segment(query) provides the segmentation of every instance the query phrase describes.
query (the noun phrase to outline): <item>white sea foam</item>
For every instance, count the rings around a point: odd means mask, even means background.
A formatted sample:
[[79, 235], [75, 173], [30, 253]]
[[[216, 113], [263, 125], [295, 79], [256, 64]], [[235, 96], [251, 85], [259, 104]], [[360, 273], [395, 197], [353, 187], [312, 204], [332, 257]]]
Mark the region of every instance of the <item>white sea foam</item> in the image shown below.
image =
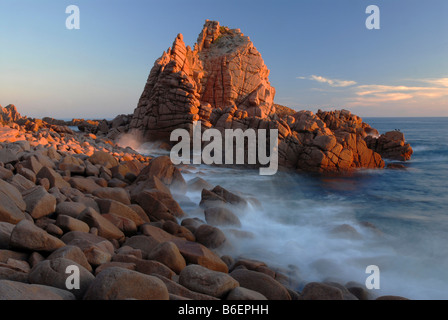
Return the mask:
[[[252, 233], [253, 237], [241, 237], [235, 234], [228, 228], [222, 228], [228, 239], [228, 244], [221, 250], [221, 254], [227, 254], [265, 261], [269, 266], [279, 268], [293, 275], [296, 290], [300, 290], [306, 282], [333, 279], [343, 283], [354, 281], [364, 284], [368, 275], [365, 271], [368, 265], [378, 265], [381, 272], [381, 290], [374, 290], [376, 295], [399, 295], [414, 299], [448, 299], [446, 288], [447, 270], [440, 265], [447, 266], [447, 260], [440, 261], [429, 255], [427, 250], [435, 250], [441, 245], [428, 240], [427, 246], [415, 246], [411, 243], [405, 246], [395, 234], [382, 233], [363, 226], [357, 219], [358, 205], [346, 198], [331, 194], [313, 197], [312, 193], [302, 191], [300, 176], [285, 176], [279, 179], [284, 187], [278, 190], [278, 181], [273, 181], [269, 178], [257, 176], [256, 172], [240, 171], [222, 168], [209, 168], [201, 166], [202, 177], [213, 185], [220, 185], [231, 190], [252, 194], [262, 202], [262, 208], [250, 207], [243, 211], [236, 209], [242, 223], [241, 230]], [[353, 239], [335, 236], [331, 231], [336, 227], [345, 224], [350, 225], [361, 235], [362, 239]], [[188, 192], [188, 196], [195, 204], [200, 202], [200, 192]], [[201, 210], [187, 211], [190, 215], [205, 219]], [[194, 178], [196, 173], [185, 175], [187, 179]], [[290, 195], [281, 191], [289, 188]], [[410, 237], [404, 237], [402, 241], [407, 241]], [[303, 181], [304, 185], [310, 181]], [[296, 197], [291, 195], [296, 192]]]

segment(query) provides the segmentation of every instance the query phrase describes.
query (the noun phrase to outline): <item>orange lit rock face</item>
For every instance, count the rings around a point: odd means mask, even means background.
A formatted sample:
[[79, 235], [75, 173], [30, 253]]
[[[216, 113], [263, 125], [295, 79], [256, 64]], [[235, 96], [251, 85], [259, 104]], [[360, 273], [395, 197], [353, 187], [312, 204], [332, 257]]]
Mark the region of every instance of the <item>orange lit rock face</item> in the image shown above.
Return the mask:
[[173, 46], [158, 59], [150, 73], [148, 80], [130, 125], [130, 129], [139, 129], [145, 132], [145, 137], [150, 140], [166, 139], [174, 128], [189, 128], [193, 121], [201, 119], [206, 122], [213, 109], [224, 109], [230, 107], [235, 107], [239, 110], [244, 111], [250, 116], [266, 117], [274, 112], [273, 103], [275, 89], [271, 87], [268, 79], [269, 71], [265, 65], [260, 53], [256, 49], [251, 41], [238, 30], [232, 30], [225, 27], [220, 27], [218, 22], [207, 20], [193, 50], [183, 42], [183, 37], [180, 33], [174, 41]]
[[398, 131], [392, 131], [384, 134], [378, 137], [367, 137], [366, 140], [368, 147], [377, 152], [382, 156], [389, 159], [404, 161], [410, 160], [413, 153], [412, 147], [405, 141], [404, 134]]
[[191, 130], [194, 121], [200, 120], [204, 128], [229, 129], [279, 129], [279, 166], [301, 171], [322, 172], [341, 172], [359, 168], [382, 168], [386, 165], [372, 143], [366, 143], [370, 137], [379, 137], [378, 131], [372, 128], [359, 117], [346, 110], [314, 113], [307, 111], [296, 112], [284, 106], [277, 114], [274, 102], [275, 90], [269, 83], [269, 72], [260, 54], [248, 37], [242, 34], [240, 30], [220, 26], [218, 22], [207, 20], [193, 49], [185, 45], [181, 33], [177, 36], [173, 44], [154, 64], [137, 107], [133, 114], [129, 129], [140, 131], [146, 140], [156, 140], [169, 141], [170, 133], [175, 129], [181, 128]]
[[[269, 83], [269, 72], [260, 54], [248, 37], [244, 36], [239, 30], [230, 30], [226, 28], [216, 28], [216, 22], [207, 22], [205, 27], [198, 39], [198, 43], [204, 43], [203, 47], [198, 44], [195, 49], [203, 48], [198, 53], [203, 69], [203, 75], [200, 81], [199, 91], [202, 103], [208, 103], [214, 107], [222, 109], [231, 106], [235, 106], [240, 110], [247, 111], [249, 116], [258, 116], [264, 118], [274, 112], [273, 105], [275, 90]], [[208, 29], [212, 29], [212, 36], [204, 37]], [[210, 39], [214, 39], [210, 45]]]

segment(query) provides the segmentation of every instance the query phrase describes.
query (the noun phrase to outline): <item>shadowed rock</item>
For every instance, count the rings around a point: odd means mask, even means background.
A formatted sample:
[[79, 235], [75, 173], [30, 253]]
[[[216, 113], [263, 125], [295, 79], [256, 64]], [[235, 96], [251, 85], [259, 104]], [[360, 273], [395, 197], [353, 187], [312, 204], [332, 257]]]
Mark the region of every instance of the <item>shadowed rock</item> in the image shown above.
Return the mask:
[[150, 300], [169, 300], [169, 293], [164, 283], [159, 279], [155, 277], [146, 275], [135, 271], [117, 267], [112, 267], [100, 272], [88, 289], [84, 297], [85, 300], [122, 300], [127, 299]]
[[220, 298], [224, 297], [231, 290], [239, 286], [239, 283], [229, 275], [225, 273], [213, 271], [199, 265], [189, 265], [182, 270], [179, 277], [179, 283], [189, 289], [201, 293]]
[[0, 280], [0, 300], [74, 300], [76, 299], [74, 295], [68, 291], [56, 288], [50, 286], [31, 284], [27, 284], [19, 282], [4, 280]]
[[10, 247], [24, 250], [35, 251], [51, 252], [61, 247], [65, 246], [65, 243], [36, 226], [31, 222], [27, 220], [23, 220], [18, 223], [12, 231], [11, 236], [10, 243]]

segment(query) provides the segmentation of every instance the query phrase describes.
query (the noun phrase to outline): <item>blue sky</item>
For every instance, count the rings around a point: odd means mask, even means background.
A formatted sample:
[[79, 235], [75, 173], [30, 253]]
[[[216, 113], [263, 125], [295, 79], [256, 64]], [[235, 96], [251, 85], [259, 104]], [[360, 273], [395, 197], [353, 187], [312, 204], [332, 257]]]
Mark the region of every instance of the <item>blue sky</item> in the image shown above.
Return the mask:
[[[51, 116], [57, 118], [111, 118], [118, 114], [133, 112], [154, 62], [171, 44], [178, 33], [182, 33], [187, 44], [194, 45], [205, 19], [216, 20], [232, 28], [239, 28], [251, 38], [271, 71], [270, 80], [277, 92], [276, 102], [300, 110], [335, 109], [346, 108], [361, 116], [448, 116], [448, 0], [373, 0], [219, 1], [83, 0], [0, 0], [0, 105], [15, 104], [21, 113], [33, 117]], [[366, 7], [373, 4], [380, 8], [381, 30], [369, 30], [365, 27]], [[66, 7], [73, 4], [80, 8], [81, 30], [66, 30]]]

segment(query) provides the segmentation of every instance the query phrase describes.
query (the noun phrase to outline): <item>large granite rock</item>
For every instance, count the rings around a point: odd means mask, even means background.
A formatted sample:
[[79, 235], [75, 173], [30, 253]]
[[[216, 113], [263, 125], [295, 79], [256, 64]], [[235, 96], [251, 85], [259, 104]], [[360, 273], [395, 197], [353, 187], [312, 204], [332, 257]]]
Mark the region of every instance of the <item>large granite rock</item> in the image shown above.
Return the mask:
[[4, 123], [6, 124], [18, 121], [18, 120], [22, 119], [22, 117], [15, 106], [11, 104], [5, 107], [4, 108], [0, 106], [0, 123]]
[[[269, 83], [269, 71], [259, 53], [249, 38], [236, 29], [220, 26], [219, 22], [207, 20], [193, 49], [185, 45], [181, 33], [177, 36], [172, 46], [155, 63], [131, 120], [127, 125], [129, 131], [137, 132], [146, 140], [157, 140], [168, 142], [172, 130], [182, 128], [192, 132], [195, 121], [201, 121], [202, 129], [215, 128], [222, 132], [226, 129], [253, 129], [257, 131], [261, 129], [278, 129], [278, 140], [279, 167], [301, 171], [320, 172], [343, 172], [358, 168], [383, 168], [385, 164], [380, 154], [389, 155], [385, 148], [371, 142], [369, 137], [379, 137], [378, 132], [349, 111], [345, 110], [326, 112], [297, 111], [281, 106], [277, 114], [274, 102], [275, 90]], [[398, 150], [394, 147], [393, 154], [401, 153], [407, 161], [410, 152], [406, 150]]]
[[405, 161], [410, 160], [413, 153], [413, 149], [408, 142], [407, 144], [403, 133], [399, 131], [392, 131], [384, 134], [378, 137], [368, 136], [365, 140], [368, 147], [377, 152], [383, 157], [388, 159], [395, 160]]
[[206, 122], [214, 108], [222, 109], [233, 106], [250, 115], [264, 117], [274, 112], [273, 103], [275, 90], [270, 84], [268, 79], [269, 71], [265, 65], [261, 55], [247, 36], [243, 35], [239, 29], [231, 29], [220, 26], [219, 22], [207, 20], [193, 50], [183, 42], [183, 37], [180, 33], [174, 41], [173, 46], [158, 59], [151, 71], [146, 85], [130, 124], [130, 128], [142, 130], [146, 139], [155, 140], [169, 137], [172, 130], [176, 128], [190, 129], [193, 121], [201, 119]]

